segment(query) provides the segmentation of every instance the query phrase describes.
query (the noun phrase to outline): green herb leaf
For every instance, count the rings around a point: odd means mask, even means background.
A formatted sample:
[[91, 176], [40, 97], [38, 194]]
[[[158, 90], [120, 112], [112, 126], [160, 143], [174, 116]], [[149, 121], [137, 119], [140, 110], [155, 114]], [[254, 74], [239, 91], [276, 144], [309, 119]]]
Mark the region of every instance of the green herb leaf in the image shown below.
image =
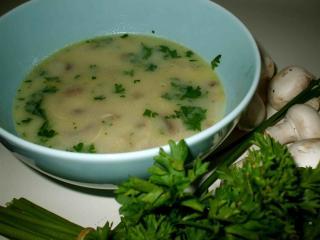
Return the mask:
[[82, 76], [79, 74], [78, 74], [74, 76], [74, 79], [78, 79]]
[[170, 58], [174, 59], [179, 58], [181, 58], [181, 56], [179, 56], [177, 50], [175, 49], [170, 49], [168, 46], [162, 45], [159, 46], [159, 51], [163, 53], [164, 60], [165, 59]]
[[123, 71], [123, 74], [126, 75], [133, 77], [135, 73], [135, 72], [132, 68], [131, 70], [127, 70]]
[[170, 153], [166, 153], [163, 149], [160, 148], [159, 155], [155, 157], [155, 162], [149, 170], [150, 178], [146, 180], [133, 177], [119, 186], [118, 190], [116, 192], [116, 200], [122, 204], [120, 212], [126, 219], [126, 223], [133, 226], [149, 213], [153, 211], [155, 212], [160, 211], [162, 206], [171, 206], [176, 203], [177, 199], [181, 198], [186, 200], [189, 199], [189, 204], [185, 201], [185, 208], [189, 207], [194, 208], [201, 209], [200, 205], [191, 200], [194, 197], [187, 190], [191, 185], [195, 181], [206, 172], [208, 164], [203, 162], [198, 158], [187, 167], [187, 162], [190, 158], [190, 152], [184, 140], [177, 142], [169, 141]]
[[150, 118], [154, 118], [159, 115], [158, 113], [153, 111], [149, 109], [145, 109], [144, 114], [143, 112], [143, 116], [150, 117]]
[[28, 117], [30, 118], [28, 118], [21, 120], [21, 123], [25, 124], [31, 122], [32, 120], [32, 118]]
[[126, 33], [122, 35], [119, 37], [123, 39], [128, 37], [130, 35]]
[[193, 56], [194, 54], [194, 52], [190, 50], [188, 50], [187, 52], [186, 50], [185, 56], [189, 58]]
[[201, 129], [201, 125], [202, 121], [206, 119], [206, 114], [207, 110], [200, 107], [194, 106], [181, 106], [179, 111], [176, 112], [176, 115], [181, 119], [188, 130], [195, 130], [200, 131]]
[[141, 49], [142, 53], [142, 59], [146, 60], [150, 58], [153, 52], [153, 48], [147, 46], [143, 43], [141, 43], [142, 51]]
[[162, 97], [168, 100], [172, 100], [176, 99], [180, 100], [189, 99], [194, 99], [198, 98], [202, 96], [202, 94], [200, 86], [193, 87], [195, 86], [185, 84], [180, 80], [176, 78], [173, 78], [171, 82], [171, 90], [168, 92], [163, 94]]
[[172, 239], [172, 235], [174, 232], [175, 228], [173, 224], [171, 222], [169, 217], [167, 216], [162, 215], [158, 216], [154, 214], [150, 214], [143, 217], [140, 222], [136, 225], [129, 228], [126, 234], [126, 239], [131, 240], [135, 240], [150, 239], [155, 240]]
[[105, 99], [107, 98], [103, 95], [98, 95], [100, 96], [96, 96], [95, 95], [94, 100], [100, 100], [100, 101]]
[[87, 40], [84, 42], [91, 45], [93, 49], [98, 48], [104, 47], [110, 45], [112, 42], [113, 44], [114, 39], [112, 37], [108, 36], [104, 37], [101, 37]]
[[44, 119], [46, 119], [46, 115], [44, 110], [43, 110], [41, 106], [43, 99], [43, 93], [41, 92], [37, 92], [35, 93], [34, 93], [30, 96], [28, 101], [25, 104], [25, 108], [26, 112], [28, 112], [32, 114], [40, 117]]
[[75, 150], [77, 152], [82, 152], [84, 147], [84, 144], [81, 142], [77, 144], [72, 147], [74, 151]]
[[221, 223], [224, 227], [220, 229], [230, 238], [237, 236], [241, 238], [250, 239], [292, 239], [297, 237], [297, 229], [295, 224], [297, 211], [297, 202], [300, 197], [298, 170], [291, 156], [286, 147], [269, 138], [262, 135], [256, 135], [253, 144], [259, 149], [250, 151], [241, 168], [235, 167], [220, 169], [218, 172], [219, 177], [223, 182], [223, 186], [216, 189], [214, 197], [210, 201], [210, 205], [209, 218], [218, 225]]
[[72, 147], [72, 150], [76, 152], [87, 153], [96, 153], [96, 150], [94, 144], [85, 145], [83, 142], [81, 142], [77, 144]]
[[41, 91], [44, 93], [56, 93], [58, 90], [59, 89], [55, 86], [47, 86]]
[[125, 89], [122, 84], [116, 84], [118, 83], [114, 84], [114, 92], [118, 94], [124, 94], [125, 93]]
[[156, 70], [158, 67], [158, 66], [152, 63], [151, 63], [147, 65], [145, 70], [148, 71], [152, 71], [152, 72]]
[[220, 63], [221, 59], [221, 54], [217, 55], [211, 62], [211, 66], [212, 70], [215, 70], [216, 66], [217, 68]]
[[50, 82], [60, 82], [61, 81], [59, 77], [57, 76], [47, 76], [43, 78], [46, 78], [44, 79]]
[[56, 134], [57, 136], [57, 132], [51, 128], [48, 120], [45, 120], [43, 124], [41, 126], [37, 134], [38, 134], [38, 136], [47, 138], [51, 138], [55, 136]]

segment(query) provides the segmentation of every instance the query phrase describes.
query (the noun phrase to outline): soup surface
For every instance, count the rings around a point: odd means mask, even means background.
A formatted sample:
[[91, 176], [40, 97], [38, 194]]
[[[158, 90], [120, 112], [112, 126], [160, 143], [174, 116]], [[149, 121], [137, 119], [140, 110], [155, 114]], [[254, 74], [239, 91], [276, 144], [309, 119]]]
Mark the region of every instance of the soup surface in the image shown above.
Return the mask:
[[17, 131], [22, 137], [35, 143], [62, 150], [91, 153], [95, 152], [108, 153], [134, 151], [166, 144], [169, 139], [177, 140], [185, 138], [211, 126], [224, 115], [225, 103], [224, 91], [219, 80], [209, 64], [204, 61], [198, 54], [176, 43], [158, 37], [130, 34], [123, 34], [96, 38], [71, 45], [55, 53], [36, 66], [26, 77], [17, 93], [14, 109], [14, 117]]

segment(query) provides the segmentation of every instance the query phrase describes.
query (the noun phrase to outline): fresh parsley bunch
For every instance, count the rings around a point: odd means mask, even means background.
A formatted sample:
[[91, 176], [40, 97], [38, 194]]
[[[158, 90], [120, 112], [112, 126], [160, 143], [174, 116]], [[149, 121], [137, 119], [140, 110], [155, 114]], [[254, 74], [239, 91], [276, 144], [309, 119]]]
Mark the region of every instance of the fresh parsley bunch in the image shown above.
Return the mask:
[[213, 192], [205, 193], [199, 196], [193, 195], [193, 189], [200, 177], [207, 172], [208, 163], [204, 163], [198, 157], [191, 166], [188, 160], [188, 148], [183, 140], [178, 143], [170, 142], [170, 154], [160, 150], [160, 154], [155, 158], [155, 163], [150, 169], [150, 178], [146, 180], [135, 178], [130, 179], [119, 187], [116, 198], [122, 205], [120, 212], [122, 216], [121, 223], [115, 228], [112, 239], [155, 239], [195, 239], [199, 240], [206, 239], [315, 239], [320, 238], [319, 223], [320, 215], [320, 165], [316, 169], [304, 168], [297, 168], [287, 148], [268, 137], [256, 135], [253, 142], [259, 149], [250, 152], [241, 168], [233, 167], [218, 170], [218, 175], [223, 184]]
[[193, 195], [192, 185], [195, 182], [207, 172], [208, 163], [201, 162], [200, 158], [196, 158], [191, 164], [186, 165], [190, 156], [187, 144], [183, 140], [178, 143], [171, 141], [169, 143], [170, 149], [170, 153], [166, 153], [163, 149], [160, 150], [159, 155], [155, 157], [155, 164], [148, 170], [151, 175], [147, 180], [134, 177], [122, 184], [116, 192], [116, 199], [122, 206], [119, 210], [123, 217], [120, 225], [115, 229], [123, 235], [118, 239], [170, 239], [174, 236], [181, 236], [179, 225], [181, 221], [196, 218], [202, 214], [206, 206], [197, 197]]

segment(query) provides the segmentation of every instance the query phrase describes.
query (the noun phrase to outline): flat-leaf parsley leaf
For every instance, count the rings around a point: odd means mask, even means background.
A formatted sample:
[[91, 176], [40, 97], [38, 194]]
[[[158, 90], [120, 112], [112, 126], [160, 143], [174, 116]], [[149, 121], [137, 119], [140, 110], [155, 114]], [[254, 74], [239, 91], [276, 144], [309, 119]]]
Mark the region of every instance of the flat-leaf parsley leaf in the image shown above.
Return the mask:
[[207, 110], [197, 106], [181, 106], [179, 111], [176, 111], [177, 116], [182, 120], [187, 129], [192, 130], [196, 130], [200, 131], [201, 129], [201, 125], [202, 121], [206, 119], [206, 114]]

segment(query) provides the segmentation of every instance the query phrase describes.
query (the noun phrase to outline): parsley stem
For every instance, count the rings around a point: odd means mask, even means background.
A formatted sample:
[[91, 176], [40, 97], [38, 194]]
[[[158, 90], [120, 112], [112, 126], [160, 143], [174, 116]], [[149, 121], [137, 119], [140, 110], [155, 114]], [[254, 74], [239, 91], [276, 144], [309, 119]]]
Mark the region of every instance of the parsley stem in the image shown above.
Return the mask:
[[9, 209], [0, 208], [0, 214], [1, 212], [0, 221], [2, 223], [7, 224], [21, 230], [28, 231], [35, 234], [43, 235], [44, 237], [49, 236], [53, 237], [57, 240], [69, 239], [78, 235], [73, 231], [68, 229], [67, 226], [47, 222], [41, 219], [37, 219], [36, 217], [32, 216], [26, 216], [23, 212], [19, 212]]
[[21, 198], [17, 199], [13, 199], [10, 204], [9, 207], [10, 209], [14, 209], [22, 211], [26, 214], [34, 216], [38, 218], [39, 219], [47, 221], [45, 222], [57, 223], [63, 225], [68, 226], [68, 229], [72, 229], [75, 231], [81, 231], [82, 227], [67, 220], [31, 202], [24, 198]]
[[200, 195], [205, 194], [210, 186], [217, 180], [218, 176], [216, 170], [224, 168], [231, 165], [234, 162], [251, 146], [251, 141], [253, 140], [255, 133], [261, 133], [267, 128], [276, 124], [280, 120], [284, 117], [289, 108], [294, 105], [304, 103], [313, 98], [320, 96], [320, 79], [311, 81], [308, 87], [290, 101], [276, 113], [269, 118], [265, 120], [253, 130], [246, 134], [241, 137], [228, 146], [224, 148], [207, 155], [204, 161], [209, 161], [210, 163], [209, 169], [213, 172], [200, 184], [195, 193], [195, 194]]

